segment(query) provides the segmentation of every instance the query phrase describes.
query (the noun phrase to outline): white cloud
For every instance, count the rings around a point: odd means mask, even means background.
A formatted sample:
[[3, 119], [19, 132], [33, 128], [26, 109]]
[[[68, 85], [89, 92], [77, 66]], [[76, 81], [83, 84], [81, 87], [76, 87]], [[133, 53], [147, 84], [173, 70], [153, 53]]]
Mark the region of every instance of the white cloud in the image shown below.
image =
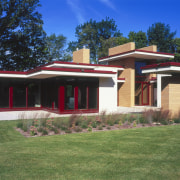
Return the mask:
[[105, 4], [105, 5], [109, 7], [115, 11], [116, 11], [116, 7], [114, 5], [110, 0], [100, 0], [101, 2]]
[[82, 10], [81, 9], [78, 5], [78, 1], [76, 0], [67, 0], [68, 5], [70, 6], [76, 17], [79, 23], [82, 24], [85, 22], [85, 18], [83, 16]]

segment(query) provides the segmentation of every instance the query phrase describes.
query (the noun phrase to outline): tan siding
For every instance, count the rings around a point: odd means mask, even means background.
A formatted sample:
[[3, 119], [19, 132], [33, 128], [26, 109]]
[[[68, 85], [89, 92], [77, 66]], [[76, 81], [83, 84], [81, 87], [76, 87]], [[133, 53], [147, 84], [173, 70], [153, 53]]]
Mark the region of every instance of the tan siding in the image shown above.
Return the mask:
[[122, 84], [118, 89], [118, 105], [120, 106], [124, 106], [129, 107], [134, 106], [135, 92], [135, 72], [134, 67], [135, 69], [134, 60], [133, 58], [129, 58], [121, 61], [113, 61], [108, 63], [111, 65], [120, 65], [124, 67], [125, 68], [123, 72], [119, 74], [120, 79], [121, 78], [125, 78], [125, 83]]
[[133, 50], [135, 49], [135, 43], [133, 42], [129, 42], [131, 43], [128, 43], [121, 45], [111, 48], [109, 48], [109, 56], [121, 53]]
[[162, 78], [162, 84], [161, 99], [161, 105], [164, 110], [169, 110], [169, 85], [168, 82], [170, 81], [165, 78]]
[[74, 51], [73, 54], [73, 62], [78, 63], [88, 63], [89, 65], [90, 61], [90, 50], [88, 49], [81, 49], [77, 51]]
[[171, 84], [173, 83], [169, 84], [169, 108], [173, 113], [173, 114], [177, 113], [180, 109], [180, 84], [173, 84], [175, 83]]
[[151, 45], [153, 46], [144, 47], [139, 49], [139, 50], [143, 50], [148, 51], [157, 52], [157, 46], [155, 45]]

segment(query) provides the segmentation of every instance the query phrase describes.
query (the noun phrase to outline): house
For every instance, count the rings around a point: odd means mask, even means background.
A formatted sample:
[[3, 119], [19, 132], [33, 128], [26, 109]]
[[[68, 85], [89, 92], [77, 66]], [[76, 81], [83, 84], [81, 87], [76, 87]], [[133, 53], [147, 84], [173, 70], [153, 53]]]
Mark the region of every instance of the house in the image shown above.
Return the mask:
[[[175, 57], [172, 54], [157, 52], [157, 48], [155, 45], [139, 49], [135, 49], [135, 42], [131, 42], [126, 44], [109, 49], [109, 56], [101, 58], [98, 60], [109, 65], [97, 64], [90, 64], [90, 50], [85, 48], [75, 51], [73, 54], [73, 62], [63, 62], [55, 61], [25, 72], [9, 71], [0, 71], [0, 111], [9, 110], [27, 110], [44, 109], [60, 113], [61, 114], [70, 114], [74, 112], [88, 113], [106, 111], [111, 112], [116, 111], [118, 106], [124, 107], [145, 106], [153, 106], [162, 107], [176, 112], [180, 106], [180, 101], [173, 102], [171, 99], [174, 95], [178, 98], [180, 98], [180, 94], [178, 90], [180, 83], [178, 76], [178, 69], [180, 66], [178, 63], [156, 64], [161, 60], [168, 60]], [[177, 94], [173, 94], [175, 90]]]

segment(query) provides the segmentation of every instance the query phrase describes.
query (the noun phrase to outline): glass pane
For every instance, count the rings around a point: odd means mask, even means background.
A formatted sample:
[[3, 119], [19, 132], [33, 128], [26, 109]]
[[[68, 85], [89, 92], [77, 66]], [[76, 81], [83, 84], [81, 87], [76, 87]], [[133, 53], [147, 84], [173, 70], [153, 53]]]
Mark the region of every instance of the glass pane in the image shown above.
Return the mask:
[[71, 85], [66, 85], [65, 88], [65, 110], [70, 110], [74, 109], [74, 87]]
[[82, 86], [78, 87], [78, 109], [87, 109], [87, 87], [85, 86]]
[[3, 86], [5, 85], [1, 84], [2, 86], [0, 88], [0, 108], [8, 108], [9, 106], [9, 87], [7, 86]]
[[89, 109], [97, 109], [97, 87], [89, 87], [89, 95], [88, 93], [89, 104], [88, 105]]
[[13, 89], [13, 107], [26, 107], [26, 88], [22, 85], [18, 85], [20, 86], [14, 86]]
[[40, 92], [38, 84], [32, 83], [28, 85], [28, 107], [38, 107], [42, 106], [40, 104]]

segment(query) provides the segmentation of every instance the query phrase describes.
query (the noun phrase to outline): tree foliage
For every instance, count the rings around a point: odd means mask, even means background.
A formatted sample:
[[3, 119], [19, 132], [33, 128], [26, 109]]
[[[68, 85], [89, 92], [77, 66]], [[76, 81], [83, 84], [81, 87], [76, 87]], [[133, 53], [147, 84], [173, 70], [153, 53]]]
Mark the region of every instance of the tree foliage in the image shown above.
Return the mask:
[[45, 41], [45, 37], [46, 35], [42, 28], [43, 22], [40, 14], [35, 10], [39, 5], [40, 7], [39, 0], [4, 0], [0, 2], [0, 63], [1, 69], [6, 70], [22, 70], [29, 69], [36, 66], [44, 63], [44, 58], [46, 54], [45, 49], [46, 46]]
[[67, 38], [65, 36], [61, 35], [55, 36], [57, 35], [53, 34], [49, 36], [48, 35], [46, 39], [47, 49], [48, 52], [47, 57], [48, 61], [55, 61], [53, 60], [60, 61], [69, 61], [71, 60], [71, 56], [69, 54], [65, 49], [66, 41], [67, 43]]
[[74, 47], [75, 44], [77, 44], [79, 48], [83, 48], [81, 47], [85, 46], [90, 49], [90, 52], [91, 62], [97, 63], [99, 61], [97, 60], [102, 54], [101, 53], [104, 47], [103, 46], [103, 42], [108, 39], [113, 37], [117, 37], [121, 36], [121, 34], [117, 29], [117, 25], [116, 25], [114, 20], [112, 19], [106, 18], [106, 19], [99, 22], [95, 22], [97, 21], [91, 19], [91, 20], [83, 24], [76, 27], [76, 31], [75, 34], [78, 40], [77, 39], [77, 43], [75, 42], [71, 43], [71, 48]]
[[173, 51], [173, 41], [174, 37], [176, 34], [176, 32], [171, 32], [170, 30], [170, 26], [163, 23], [158, 22], [149, 27], [148, 31], [147, 32], [149, 45], [157, 45], [158, 51], [162, 52], [166, 52], [168, 53]]
[[136, 49], [143, 48], [141, 47], [146, 47], [148, 43], [146, 33], [141, 31], [137, 32], [137, 33], [133, 31], [130, 31], [128, 35], [129, 41], [130, 42], [135, 42]]

